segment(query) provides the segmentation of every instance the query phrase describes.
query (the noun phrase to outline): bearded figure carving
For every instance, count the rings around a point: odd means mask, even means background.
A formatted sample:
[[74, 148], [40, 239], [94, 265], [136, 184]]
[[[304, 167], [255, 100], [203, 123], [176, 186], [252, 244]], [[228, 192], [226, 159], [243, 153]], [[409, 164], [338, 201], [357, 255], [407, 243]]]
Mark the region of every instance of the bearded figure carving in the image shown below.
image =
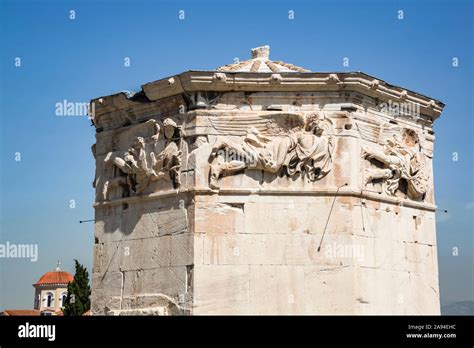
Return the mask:
[[302, 175], [313, 181], [320, 179], [326, 175], [331, 170], [332, 160], [332, 137], [323, 135], [322, 122], [330, 126], [330, 121], [316, 113], [305, 116], [300, 114], [279, 114], [277, 119], [282, 123], [276, 127], [273, 120], [268, 122], [262, 131], [253, 126], [249, 127], [245, 135], [237, 140], [229, 137], [219, 137], [213, 147], [210, 157], [211, 166], [210, 179], [210, 187], [218, 188], [218, 180], [223, 176], [232, 175], [246, 169], [253, 169], [290, 176]]
[[[362, 157], [369, 161], [375, 160], [376, 168], [367, 168], [364, 180], [364, 186], [378, 180], [383, 182], [385, 192], [390, 195], [395, 195], [397, 190], [405, 191], [406, 195], [411, 199], [416, 200], [423, 200], [426, 193], [429, 189], [430, 178], [427, 170], [425, 166], [425, 161], [419, 137], [415, 131], [408, 129], [404, 129], [400, 132], [394, 133], [391, 138], [387, 139], [385, 145], [380, 149], [369, 146], [363, 146], [362, 151]], [[403, 188], [401, 183], [405, 184]]]
[[149, 120], [145, 124], [153, 127], [154, 133], [151, 137], [147, 138], [141, 137], [136, 138], [129, 149], [122, 155], [112, 152], [108, 153], [104, 161], [106, 165], [111, 164], [119, 170], [119, 175], [105, 182], [102, 191], [103, 199], [107, 201], [110, 190], [115, 187], [122, 187], [126, 196], [133, 194], [141, 194], [152, 181], [163, 179], [172, 181], [175, 189], [180, 186], [180, 176], [179, 176], [182, 160], [182, 151], [183, 133], [180, 127], [171, 119], [167, 118], [163, 122], [161, 126], [156, 120]]

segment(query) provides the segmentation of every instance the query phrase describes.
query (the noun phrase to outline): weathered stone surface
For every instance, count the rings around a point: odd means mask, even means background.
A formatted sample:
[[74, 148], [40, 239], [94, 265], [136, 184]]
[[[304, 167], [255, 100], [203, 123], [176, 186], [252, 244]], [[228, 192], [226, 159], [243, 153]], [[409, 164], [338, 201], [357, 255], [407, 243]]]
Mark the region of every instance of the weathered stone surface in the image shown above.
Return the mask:
[[249, 314], [279, 314], [283, 313], [290, 314], [305, 314], [305, 290], [303, 285], [305, 277], [304, 274], [304, 267], [300, 266], [274, 266], [252, 265], [250, 268], [250, 303]]
[[176, 207], [171, 206], [166, 208], [150, 206], [142, 209], [121, 211], [121, 213], [113, 214], [105, 216], [96, 222], [95, 234], [100, 242], [112, 242], [117, 241], [158, 237], [180, 233], [188, 230], [188, 212], [186, 208], [179, 208], [179, 202], [176, 202]]
[[171, 266], [179, 266], [194, 265], [194, 233], [180, 233], [178, 234], [174, 234], [170, 236], [171, 242], [170, 252], [169, 257]]
[[[434, 140], [432, 128], [444, 105], [440, 102], [386, 83], [361, 73], [312, 73], [292, 64], [271, 60], [266, 46], [254, 50], [250, 60], [228, 65], [211, 72], [191, 71], [144, 85], [140, 93], [130, 97], [122, 93], [94, 100], [96, 111], [93, 120], [97, 130], [97, 141], [93, 148], [96, 164], [95, 232], [92, 307], [95, 314], [124, 315], [252, 314], [439, 314], [439, 298], [432, 157]], [[399, 110], [397, 114], [387, 109], [388, 103], [417, 108]]]
[[194, 228], [194, 232], [199, 233], [218, 233], [222, 234], [227, 233], [243, 233], [245, 229], [244, 223], [245, 219], [245, 215], [243, 210], [244, 206], [243, 204], [227, 203], [229, 204], [221, 203], [217, 203], [206, 206], [199, 205], [195, 211]]
[[93, 273], [92, 278], [93, 290], [91, 296], [91, 310], [93, 314], [105, 315], [109, 311], [112, 309], [120, 309], [121, 307], [123, 286], [123, 274], [120, 272], [108, 272], [103, 274], [97, 273]]
[[196, 280], [194, 284], [194, 297], [193, 314], [249, 314], [249, 266], [209, 265], [203, 265], [201, 266], [195, 266], [194, 273], [194, 279]]
[[139, 269], [149, 269], [161, 267], [166, 267], [171, 265], [171, 236], [160, 236], [162, 237], [127, 240], [109, 243], [104, 243], [96, 246], [96, 258], [95, 262], [97, 267], [94, 271], [99, 272], [129, 271]]
[[354, 267], [350, 266], [333, 266], [329, 267], [313, 266], [305, 267], [304, 273], [305, 305], [305, 310], [307, 314], [318, 314], [322, 315], [335, 314], [356, 314], [354, 308], [356, 301], [354, 292], [355, 280]]
[[[414, 308], [410, 308], [409, 302], [413, 295], [409, 286], [409, 279], [410, 273], [405, 271], [398, 271], [383, 269], [362, 267], [356, 269], [354, 273], [355, 281], [355, 292], [356, 298], [354, 304], [354, 312], [364, 314], [415, 314], [420, 313]], [[416, 294], [415, 297], [421, 296]]]
[[188, 287], [187, 270], [185, 266], [177, 266], [175, 267], [164, 267], [151, 269], [130, 271], [124, 272], [123, 291], [122, 296], [142, 296], [143, 294], [154, 295], [163, 295], [174, 299], [177, 301], [186, 301], [190, 295], [186, 288]]

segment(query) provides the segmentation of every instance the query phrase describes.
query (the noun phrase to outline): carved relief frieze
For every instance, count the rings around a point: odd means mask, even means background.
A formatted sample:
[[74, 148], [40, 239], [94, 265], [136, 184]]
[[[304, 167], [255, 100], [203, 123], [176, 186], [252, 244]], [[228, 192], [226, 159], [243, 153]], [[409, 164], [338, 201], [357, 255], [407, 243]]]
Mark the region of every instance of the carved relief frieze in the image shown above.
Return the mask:
[[358, 128], [363, 139], [368, 140], [362, 147], [362, 157], [365, 161], [363, 172], [363, 187], [378, 183], [382, 185], [382, 191], [391, 196], [399, 196], [422, 202], [431, 186], [431, 180], [427, 164], [432, 155], [431, 149], [424, 145], [424, 135], [412, 129], [395, 126], [388, 124], [376, 126], [358, 123]]
[[[120, 136], [120, 146], [127, 150], [107, 152], [104, 159], [100, 177], [96, 182], [99, 200], [106, 201], [114, 198], [153, 193], [165, 189], [177, 189], [181, 186], [180, 177], [183, 163], [188, 163], [188, 155], [196, 153], [192, 160], [193, 165], [200, 167], [207, 163], [209, 170], [209, 188], [221, 189], [223, 177], [241, 175], [254, 175], [245, 171], [254, 170], [271, 174], [264, 179], [273, 181], [276, 177], [285, 177], [314, 183], [331, 173], [334, 161], [343, 166], [350, 166], [352, 162], [339, 150], [335, 152], [336, 142], [343, 135], [335, 117], [322, 111], [302, 112], [270, 112], [262, 111], [252, 113], [204, 113], [199, 116], [203, 133], [185, 135], [182, 127], [169, 117], [161, 121], [151, 119], [130, 131], [134, 135]], [[424, 201], [432, 186], [432, 181], [430, 176], [433, 138], [431, 133], [392, 123], [376, 121], [370, 118], [357, 116], [353, 121], [355, 134], [345, 136], [361, 138], [361, 183], [364, 190], [382, 192], [386, 195], [418, 201]], [[171, 182], [167, 184], [151, 184], [160, 180]], [[204, 173], [200, 169], [196, 175]]]
[[134, 139], [128, 149], [124, 153], [116, 152], [109, 152], [104, 159], [105, 166], [113, 166], [113, 177], [107, 179], [104, 183], [102, 189], [102, 200], [108, 200], [110, 191], [115, 188], [120, 187], [122, 188], [123, 197], [142, 193], [147, 188], [150, 183], [161, 179], [171, 181], [174, 188], [180, 187], [180, 171], [183, 158], [183, 130], [170, 118], [166, 118], [162, 123], [152, 119], [147, 121], [146, 125], [153, 128], [153, 135], [147, 138], [139, 136]]
[[235, 134], [244, 128], [246, 133], [239, 137], [224, 135], [218, 136], [213, 146], [209, 160], [211, 168], [210, 173], [210, 187], [219, 188], [219, 179], [225, 176], [234, 175], [249, 169], [260, 170], [271, 173], [293, 177], [299, 175], [313, 181], [319, 180], [330, 172], [332, 165], [333, 139], [331, 135], [332, 122], [321, 113], [280, 113], [270, 117], [260, 118], [259, 122], [249, 126], [249, 119], [241, 118], [226, 125], [232, 132], [228, 134]]

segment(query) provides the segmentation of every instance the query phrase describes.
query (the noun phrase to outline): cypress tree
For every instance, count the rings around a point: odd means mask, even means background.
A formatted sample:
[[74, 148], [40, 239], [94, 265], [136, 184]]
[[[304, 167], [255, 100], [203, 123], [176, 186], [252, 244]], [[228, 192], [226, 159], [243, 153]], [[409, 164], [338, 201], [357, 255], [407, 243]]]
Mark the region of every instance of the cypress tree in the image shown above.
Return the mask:
[[86, 268], [82, 265], [75, 259], [75, 271], [74, 280], [68, 283], [68, 291], [65, 306], [63, 310], [64, 315], [74, 316], [75, 315], [79, 316], [81, 315], [90, 309], [90, 298], [91, 290], [89, 284], [89, 276]]

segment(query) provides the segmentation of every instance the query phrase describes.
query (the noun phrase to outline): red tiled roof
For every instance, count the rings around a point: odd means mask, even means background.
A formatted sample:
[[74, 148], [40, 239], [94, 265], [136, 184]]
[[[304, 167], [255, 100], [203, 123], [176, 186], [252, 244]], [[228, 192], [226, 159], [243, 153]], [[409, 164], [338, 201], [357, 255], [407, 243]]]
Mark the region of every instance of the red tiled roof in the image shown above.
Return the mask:
[[74, 278], [69, 272], [63, 271], [51, 271], [53, 272], [48, 272], [43, 275], [35, 285], [50, 284], [67, 284], [68, 282], [72, 282]]
[[3, 311], [3, 315], [8, 316], [40, 316], [40, 311], [38, 310], [13, 310], [7, 309]]

